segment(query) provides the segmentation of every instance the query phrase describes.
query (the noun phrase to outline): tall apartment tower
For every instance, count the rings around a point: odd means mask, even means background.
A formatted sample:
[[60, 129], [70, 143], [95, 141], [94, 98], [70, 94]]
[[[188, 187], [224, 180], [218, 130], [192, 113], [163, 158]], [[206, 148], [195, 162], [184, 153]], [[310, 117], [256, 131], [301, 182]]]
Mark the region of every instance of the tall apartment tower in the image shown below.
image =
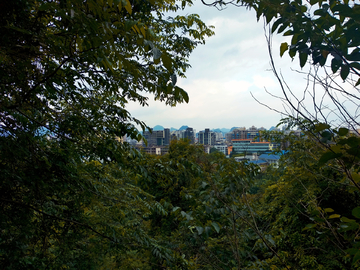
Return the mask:
[[188, 127], [183, 133], [183, 137], [184, 139], [188, 139], [192, 145], [193, 143], [194, 145], [195, 139], [195, 133], [193, 129], [193, 128]]
[[206, 131], [200, 131], [199, 134], [199, 144], [208, 145], [215, 145], [216, 137], [214, 132], [210, 131], [208, 128], [204, 130]]

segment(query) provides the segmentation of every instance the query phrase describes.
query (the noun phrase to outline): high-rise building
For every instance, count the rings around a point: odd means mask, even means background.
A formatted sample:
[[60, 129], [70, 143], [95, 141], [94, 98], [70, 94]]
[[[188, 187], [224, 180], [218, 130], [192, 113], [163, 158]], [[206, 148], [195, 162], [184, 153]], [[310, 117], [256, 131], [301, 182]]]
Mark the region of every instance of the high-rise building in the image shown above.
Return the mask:
[[208, 128], [203, 131], [200, 131], [198, 136], [199, 142], [199, 144], [208, 145], [214, 145], [216, 141], [216, 139], [215, 132], [210, 131]]
[[170, 141], [170, 129], [166, 129], [157, 131], [155, 131], [151, 129], [151, 131], [145, 131], [143, 135], [147, 142], [147, 145], [150, 146], [164, 146], [169, 145]]
[[189, 127], [188, 127], [184, 130], [180, 130], [172, 131], [171, 134], [171, 139], [173, 139], [175, 138], [179, 140], [182, 139], [188, 139], [192, 145], [193, 144], [195, 143], [195, 130], [193, 128]]
[[194, 145], [195, 139], [195, 133], [193, 129], [193, 128], [188, 127], [184, 132], [183, 130], [183, 135], [182, 133], [184, 139], [188, 139], [192, 145], [193, 143]]

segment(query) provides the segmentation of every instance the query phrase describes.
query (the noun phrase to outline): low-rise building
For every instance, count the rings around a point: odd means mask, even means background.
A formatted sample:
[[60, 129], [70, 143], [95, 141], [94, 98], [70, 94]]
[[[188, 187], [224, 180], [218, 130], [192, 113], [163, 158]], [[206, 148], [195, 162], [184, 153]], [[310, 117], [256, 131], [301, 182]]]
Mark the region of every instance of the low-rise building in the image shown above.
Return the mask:
[[280, 145], [269, 142], [255, 142], [251, 139], [236, 139], [231, 141], [232, 143], [233, 151], [237, 153], [243, 153], [244, 155], [251, 154], [255, 153], [255, 154], [259, 155], [263, 153], [269, 153], [274, 150]]
[[146, 147], [140, 146], [141, 147], [136, 147], [139, 151], [144, 152], [151, 155], [164, 155], [168, 153], [169, 149], [169, 147], [167, 146], [150, 146]]
[[228, 146], [225, 144], [214, 144], [216, 145], [212, 146], [220, 152], [224, 154], [224, 155], [228, 155]]

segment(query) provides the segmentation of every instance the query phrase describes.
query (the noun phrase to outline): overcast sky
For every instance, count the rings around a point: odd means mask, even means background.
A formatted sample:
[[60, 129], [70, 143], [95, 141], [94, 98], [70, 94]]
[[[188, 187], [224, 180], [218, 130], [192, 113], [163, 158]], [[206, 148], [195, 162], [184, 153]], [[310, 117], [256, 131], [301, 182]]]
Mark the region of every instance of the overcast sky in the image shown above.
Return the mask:
[[[167, 128], [179, 128], [183, 125], [187, 125], [199, 131], [208, 128], [230, 128], [235, 126], [248, 127], [252, 126], [269, 128], [278, 124], [281, 115], [261, 105], [252, 97], [251, 93], [259, 100], [271, 107], [281, 110], [281, 102], [277, 99], [272, 97], [265, 92], [264, 88], [276, 95], [280, 94], [279, 86], [270, 68], [268, 50], [264, 30], [264, 24], [262, 19], [257, 23], [255, 12], [244, 8], [230, 6], [224, 10], [220, 11], [215, 8], [204, 6], [197, 0], [193, 6], [186, 9], [182, 14], [189, 14], [194, 13], [199, 14], [201, 18], [206, 24], [215, 26], [215, 36], [208, 38], [205, 45], [198, 46], [190, 57], [191, 68], [186, 73], [187, 79], [178, 79], [178, 85], [188, 92], [190, 99], [188, 104], [184, 103], [172, 108], [157, 101], [150, 100], [149, 107], [141, 107], [136, 104], [129, 104], [128, 109], [133, 116], [144, 121], [149, 126], [161, 125]], [[287, 54], [280, 58], [279, 49], [280, 43], [288, 40], [279, 35], [273, 38], [273, 52], [278, 69], [283, 73], [289, 84], [294, 89], [302, 89], [305, 85], [304, 76], [291, 71], [291, 67], [299, 69], [297, 60], [292, 61]]]

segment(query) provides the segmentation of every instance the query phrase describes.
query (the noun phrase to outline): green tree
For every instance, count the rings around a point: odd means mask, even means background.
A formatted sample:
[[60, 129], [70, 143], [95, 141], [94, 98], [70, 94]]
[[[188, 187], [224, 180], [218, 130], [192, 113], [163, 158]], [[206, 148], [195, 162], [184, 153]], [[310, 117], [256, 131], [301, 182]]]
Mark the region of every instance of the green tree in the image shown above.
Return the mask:
[[137, 139], [141, 137], [135, 127], [135, 123], [145, 129], [146, 125], [141, 121], [132, 117], [125, 107], [128, 101], [136, 101], [145, 107], [147, 100], [146, 93], [152, 93], [154, 97], [171, 105], [188, 101], [187, 93], [176, 85], [177, 76], [183, 77], [187, 68], [189, 55], [196, 46], [213, 33], [196, 15], [180, 16], [165, 19], [164, 13], [181, 9], [192, 1], [181, 1], [181, 8], [175, 1], [159, 0], [140, 1], [117, 0], [61, 1], [21, 0], [0, 2], [0, 165], [2, 176], [0, 182], [0, 221], [1, 225], [0, 264], [3, 269], [94, 269], [104, 265], [119, 268], [139, 267], [145, 269], [146, 256], [141, 259], [136, 252], [144, 254], [153, 253], [161, 260], [172, 261], [171, 254], [148, 235], [147, 215], [158, 205], [150, 194], [145, 193], [135, 186], [140, 168], [134, 160], [139, 153], [128, 149], [127, 145], [117, 142], [114, 138], [126, 135]]
[[[310, 1], [284, 0], [274, 1], [266, 0], [254, 1], [250, 0], [210, 1], [202, 0], [203, 3], [221, 8], [225, 5], [244, 5], [256, 11], [258, 20], [263, 16], [269, 28], [268, 40], [271, 64], [275, 75], [283, 92], [283, 99], [291, 113], [285, 112], [289, 117], [281, 122], [290, 128], [299, 127], [305, 136], [301, 138], [279, 136], [280, 142], [291, 141], [289, 151], [283, 158], [278, 169], [270, 168], [263, 177], [265, 181], [262, 192], [258, 193], [259, 199], [246, 206], [252, 215], [255, 227], [243, 220], [257, 234], [258, 240], [251, 250], [257, 259], [250, 263], [254, 269], [265, 268], [343, 269], [358, 268], [360, 255], [357, 232], [359, 228], [359, 165], [359, 138], [357, 129], [359, 125], [357, 110], [359, 103], [358, 90], [360, 70], [359, 60], [360, 42], [357, 33], [359, 26], [359, 4], [354, 1]], [[305, 73], [308, 77], [307, 86], [311, 85], [311, 92], [306, 88], [299, 98], [276, 70], [271, 50], [271, 34], [280, 33], [291, 38], [290, 44], [283, 42], [280, 47], [281, 57], [287, 50], [291, 58], [298, 57], [301, 69], [309, 65], [311, 72]], [[313, 101], [313, 112], [304, 102], [307, 94]], [[335, 114], [336, 123], [326, 112], [328, 105], [332, 106], [330, 112]], [[355, 104], [354, 112], [346, 104]], [[318, 104], [315, 96], [323, 96]]]
[[[173, 140], [170, 145], [168, 154], [159, 157], [145, 155], [141, 162], [141, 166], [144, 170], [139, 179], [138, 183], [141, 188], [153, 196], [162, 206], [167, 211], [167, 215], [155, 210], [149, 218], [150, 224], [150, 235], [159, 241], [164, 246], [171, 250], [176, 258], [185, 258], [189, 263], [188, 267], [193, 270], [193, 261], [190, 255], [189, 246], [190, 231], [188, 225], [184, 226], [184, 220], [191, 216], [185, 214], [191, 211], [193, 206], [196, 205], [196, 198], [188, 194], [197, 187], [198, 183], [204, 174], [204, 170], [203, 166], [208, 162], [202, 146], [190, 145], [190, 140]], [[158, 269], [158, 265], [154, 263], [154, 269]], [[157, 260], [155, 256], [151, 260]], [[171, 266], [175, 267], [176, 263]]]
[[245, 266], [251, 253], [251, 246], [246, 242], [255, 239], [252, 232], [245, 232], [243, 228], [250, 230], [240, 220], [248, 220], [248, 213], [243, 211], [246, 206], [244, 195], [250, 202], [254, 197], [246, 193], [251, 185], [254, 175], [258, 170], [257, 166], [246, 165], [227, 158], [222, 153], [205, 154], [201, 146], [195, 146], [183, 141], [173, 141], [170, 146], [168, 155], [160, 157], [148, 157], [143, 166], [147, 169], [147, 178], [145, 173], [139, 182], [143, 190], [153, 195], [168, 211], [168, 215], [162, 215], [158, 212], [151, 215], [151, 235], [165, 246], [177, 254], [178, 258], [183, 257], [187, 260], [189, 269], [231, 269]]
[[[267, 249], [259, 243], [254, 250], [259, 258], [259, 265], [275, 265], [283, 268], [282, 260], [290, 268], [301, 267], [307, 269], [348, 269], [352, 267], [356, 268], [358, 264], [352, 264], [351, 255], [345, 251], [355, 245], [355, 235], [349, 238], [351, 228], [344, 222], [339, 222], [340, 216], [351, 217], [352, 211], [359, 203], [358, 195], [354, 193], [350, 185], [343, 184], [344, 178], [336, 163], [322, 164], [322, 157], [326, 151], [322, 145], [304, 135], [300, 138], [294, 135], [286, 136], [282, 134], [280, 140], [288, 140], [290, 144], [288, 151], [280, 160], [279, 169], [271, 168], [263, 174], [263, 183], [260, 200], [253, 205], [256, 216], [257, 224], [264, 234], [270, 235], [273, 240], [273, 245], [278, 255], [267, 253]], [[344, 226], [345, 230], [340, 227]]]

